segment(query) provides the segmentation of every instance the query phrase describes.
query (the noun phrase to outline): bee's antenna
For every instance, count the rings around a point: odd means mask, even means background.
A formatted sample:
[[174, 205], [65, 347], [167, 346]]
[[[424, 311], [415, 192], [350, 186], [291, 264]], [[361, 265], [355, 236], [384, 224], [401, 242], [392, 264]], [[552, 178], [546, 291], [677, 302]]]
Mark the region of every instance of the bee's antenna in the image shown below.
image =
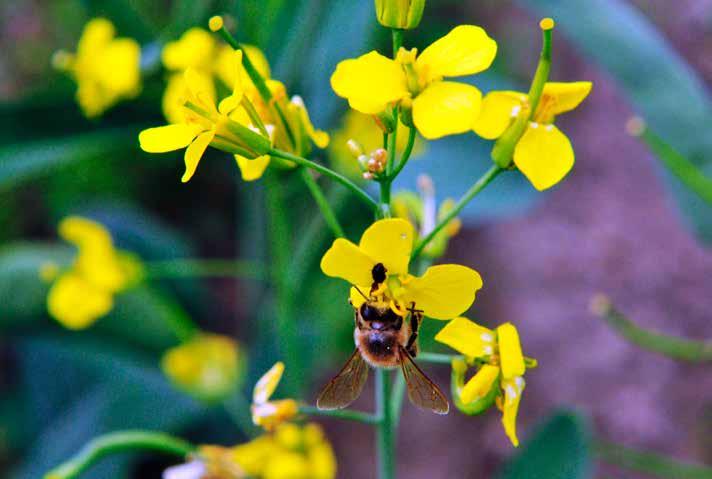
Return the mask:
[[358, 286], [354, 285], [353, 286], [363, 297], [367, 302], [369, 299], [360, 289]]

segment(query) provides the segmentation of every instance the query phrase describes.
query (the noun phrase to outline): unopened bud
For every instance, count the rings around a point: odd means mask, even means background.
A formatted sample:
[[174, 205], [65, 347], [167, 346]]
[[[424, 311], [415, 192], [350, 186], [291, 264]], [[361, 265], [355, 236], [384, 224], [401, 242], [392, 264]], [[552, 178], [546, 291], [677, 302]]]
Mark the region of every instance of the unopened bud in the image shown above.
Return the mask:
[[612, 308], [612, 304], [610, 298], [603, 294], [596, 294], [591, 300], [589, 305], [589, 309], [591, 313], [597, 316], [606, 316], [610, 312]]
[[357, 159], [359, 166], [363, 172], [368, 170], [368, 163], [370, 159], [370, 157], [364, 154], [361, 154]]
[[374, 176], [372, 173], [368, 172], [364, 172], [362, 175], [362, 177], [366, 180], [373, 180]]
[[412, 29], [418, 26], [422, 17], [425, 4], [425, 0], [375, 0], [375, 5], [376, 13], [379, 23], [385, 27], [399, 29]]
[[223, 18], [220, 16], [216, 15], [216, 16], [211, 17], [208, 22], [209, 28], [212, 32], [216, 32], [222, 29], [224, 24]]
[[69, 69], [71, 65], [73, 56], [65, 50], [58, 50], [52, 55], [51, 62], [52, 66], [57, 70], [61, 71], [65, 71]]
[[369, 172], [376, 173], [380, 173], [384, 171], [386, 166], [387, 162], [388, 155], [386, 149], [380, 148], [375, 150], [371, 153], [370, 158], [367, 163], [367, 168]]
[[633, 116], [626, 121], [625, 127], [626, 131], [630, 136], [637, 137], [641, 136], [645, 132], [646, 126], [645, 121], [641, 117], [637, 116]]

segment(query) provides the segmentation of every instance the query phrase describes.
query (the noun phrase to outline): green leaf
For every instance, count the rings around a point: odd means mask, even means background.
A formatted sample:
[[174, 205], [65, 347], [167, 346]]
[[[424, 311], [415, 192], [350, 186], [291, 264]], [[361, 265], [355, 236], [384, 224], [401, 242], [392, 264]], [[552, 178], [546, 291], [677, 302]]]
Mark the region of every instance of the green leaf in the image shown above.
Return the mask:
[[139, 128], [121, 128], [81, 134], [75, 136], [62, 138], [42, 140], [0, 147], [0, 192], [6, 189], [11, 188], [26, 180], [49, 175], [56, 169], [66, 167], [76, 162], [98, 156], [115, 154], [123, 149], [133, 149], [137, 143], [136, 134]]
[[[636, 109], [659, 135], [676, 150], [691, 160], [706, 176], [712, 176], [712, 135], [704, 134], [704, 127], [712, 122], [712, 105], [709, 94], [701, 78], [644, 15], [629, 2], [618, 0], [516, 0], [539, 16], [550, 16], [556, 19], [558, 29], [585, 54], [604, 67], [626, 94]], [[712, 206], [706, 205], [697, 197], [666, 175], [683, 213], [699, 234], [712, 227]], [[708, 230], [705, 235], [711, 239], [712, 235]]]
[[589, 447], [589, 431], [587, 423], [577, 414], [569, 412], [559, 412], [550, 417], [544, 424], [540, 425], [524, 443], [521, 448], [503, 468], [496, 478], [501, 479], [582, 479], [591, 477], [591, 463]]

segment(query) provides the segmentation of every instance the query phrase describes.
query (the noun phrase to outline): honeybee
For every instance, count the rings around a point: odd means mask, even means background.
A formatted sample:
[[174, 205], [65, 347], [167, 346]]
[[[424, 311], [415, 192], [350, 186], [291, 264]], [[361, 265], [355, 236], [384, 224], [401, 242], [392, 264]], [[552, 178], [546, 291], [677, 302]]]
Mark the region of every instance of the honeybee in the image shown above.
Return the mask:
[[440, 414], [447, 414], [449, 410], [449, 403], [439, 387], [432, 382], [415, 363], [413, 359], [418, 353], [418, 328], [423, 316], [421, 310], [417, 310], [413, 303], [407, 310], [408, 314], [404, 317], [394, 312], [389, 303], [375, 294], [386, 279], [386, 268], [379, 262], [372, 270], [373, 283], [368, 297], [359, 290], [366, 300], [360, 307], [354, 308], [355, 325], [354, 334], [355, 350], [342, 369], [321, 391], [317, 400], [317, 408], [328, 410], [345, 408], [359, 397], [367, 379], [369, 366], [390, 369], [400, 366], [406, 382], [409, 400], [416, 406]]

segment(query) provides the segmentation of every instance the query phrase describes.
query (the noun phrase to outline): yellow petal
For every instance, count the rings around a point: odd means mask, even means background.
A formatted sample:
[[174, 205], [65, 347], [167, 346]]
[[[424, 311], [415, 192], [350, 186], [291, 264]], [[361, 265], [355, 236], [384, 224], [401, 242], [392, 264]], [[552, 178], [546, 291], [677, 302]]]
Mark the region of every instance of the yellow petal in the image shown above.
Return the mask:
[[531, 123], [515, 148], [514, 155], [514, 162], [519, 169], [529, 180], [537, 190], [544, 190], [556, 184], [563, 179], [573, 166], [574, 162], [574, 151], [568, 138], [557, 128], [553, 125], [547, 125]]
[[278, 425], [293, 418], [298, 412], [298, 403], [292, 399], [284, 399], [276, 401], [269, 401], [262, 403], [254, 403], [251, 408], [252, 418], [254, 424], [260, 426], [269, 431], [273, 430]]
[[525, 371], [525, 364], [519, 337], [516, 327], [510, 323], [505, 323], [496, 329], [497, 334], [501, 368], [504, 379], [511, 379], [517, 376], [522, 376]]
[[336, 94], [347, 99], [352, 108], [366, 114], [376, 114], [384, 111], [388, 104], [399, 100], [408, 94], [405, 75], [400, 64], [376, 52], [372, 51], [357, 58], [345, 60], [339, 63], [331, 78], [331, 85]]
[[503, 413], [502, 422], [506, 434], [516, 448], [519, 444], [516, 432], [516, 421], [518, 410], [525, 384], [524, 378], [516, 377], [508, 380], [503, 379], [501, 386], [504, 392], [504, 398], [502, 408]]
[[476, 292], [482, 287], [482, 280], [479, 274], [473, 269], [461, 265], [447, 264], [430, 267], [422, 277], [413, 279], [403, 286], [404, 292], [400, 299], [409, 306], [411, 302], [415, 302], [415, 308], [424, 310], [424, 315], [434, 319], [448, 320], [458, 316], [468, 309], [474, 301]]
[[269, 164], [271, 159], [269, 155], [265, 155], [252, 159], [248, 159], [240, 155], [233, 155], [241, 172], [242, 178], [245, 181], [253, 181], [261, 178], [264, 172]]
[[181, 149], [186, 147], [192, 142], [196, 135], [195, 129], [185, 124], [175, 124], [143, 130], [139, 135], [139, 140], [141, 149], [150, 153], [161, 153]]
[[485, 364], [480, 369], [465, 385], [460, 392], [461, 401], [466, 404], [484, 398], [491, 390], [500, 372], [500, 367]]
[[[375, 221], [364, 233], [359, 244], [360, 249], [377, 263], [382, 263], [386, 269], [387, 275], [407, 275], [414, 238], [414, 228], [408, 221], [398, 218]], [[364, 284], [364, 282], [355, 282], [354, 284]], [[368, 270], [369, 276], [372, 271]]]
[[112, 40], [115, 35], [115, 29], [113, 24], [108, 20], [104, 18], [93, 18], [85, 25], [77, 47], [77, 57], [90, 57], [95, 53], [100, 51]]
[[[372, 270], [377, 262], [369, 256], [356, 245], [349, 241], [342, 238], [337, 238], [332, 245], [322, 258], [320, 266], [322, 270], [327, 276], [336, 277], [346, 280], [351, 284], [360, 285], [368, 284], [369, 285], [373, 282], [372, 275]], [[364, 293], [369, 294], [365, 290]]]
[[[363, 295], [368, 296], [371, 288], [371, 284], [370, 283], [366, 285], [357, 285], [350, 288], [350, 294], [349, 296], [351, 304], [354, 308], [358, 309], [367, 299]], [[359, 288], [356, 290], [356, 286]]]
[[428, 82], [445, 77], [461, 76], [474, 74], [489, 68], [496, 55], [497, 49], [497, 43], [480, 27], [469, 25], [462, 25], [456, 27], [443, 37], [439, 39], [425, 49], [416, 60], [416, 67], [420, 75]]
[[232, 61], [234, 72], [233, 89], [231, 95], [221, 101], [218, 107], [218, 111], [223, 114], [228, 114], [239, 106], [242, 101], [244, 95], [244, 91], [240, 72], [242, 65], [243, 52], [240, 50], [236, 50], [233, 55]]
[[112, 239], [110, 233], [102, 224], [84, 217], [76, 216], [70, 216], [65, 218], [59, 223], [58, 228], [59, 236], [65, 240], [74, 244], [79, 248], [90, 247], [112, 249]]
[[113, 298], [110, 293], [95, 286], [76, 273], [70, 272], [60, 277], [52, 286], [47, 297], [48, 313], [65, 327], [74, 330], [83, 329], [88, 327], [101, 317], [107, 314], [113, 308]]
[[168, 70], [181, 71], [191, 68], [202, 70], [208, 70], [212, 59], [215, 46], [215, 39], [210, 33], [203, 29], [195, 27], [188, 30], [176, 41], [167, 43], [162, 51], [162, 60], [164, 65]]
[[550, 113], [555, 115], [575, 109], [589, 94], [592, 88], [592, 82], [582, 81], [580, 82], [550, 82], [546, 83], [542, 94], [542, 98], [548, 98], [552, 99], [552, 104], [550, 107]]
[[253, 395], [253, 402], [256, 404], [262, 404], [268, 401], [276, 389], [282, 377], [285, 367], [284, 363], [280, 361], [274, 364], [271, 369], [262, 376], [254, 386]]
[[463, 133], [471, 129], [474, 119], [479, 115], [481, 103], [481, 93], [476, 87], [462, 83], [454, 82], [436, 82], [431, 84], [413, 100], [413, 121], [419, 132], [427, 139], [435, 139], [448, 135]]
[[104, 48], [99, 58], [94, 59], [96, 77], [102, 88], [119, 97], [128, 97], [138, 93], [140, 88], [140, 46], [134, 39], [122, 38], [114, 40]]
[[[190, 92], [187, 85], [183, 74], [173, 74], [169, 78], [163, 94], [162, 103], [162, 107], [164, 115], [169, 123], [181, 123], [185, 121], [185, 110], [183, 106], [190, 96]], [[215, 98], [216, 95], [214, 82], [210, 75], [196, 72], [193, 80], [200, 83], [197, 90], [206, 92], [206, 98]], [[191, 111], [190, 114], [195, 115]]]
[[186, 150], [184, 157], [184, 160], [186, 169], [181, 181], [185, 183], [191, 179], [205, 151], [215, 135], [214, 131], [208, 131], [198, 135], [196, 139], [192, 142]]
[[451, 321], [436, 334], [435, 340], [447, 345], [468, 357], [475, 358], [492, 355], [494, 351], [495, 337], [494, 332], [471, 321], [463, 317], [458, 317]]
[[495, 91], [487, 94], [483, 99], [479, 116], [477, 116], [473, 124], [473, 129], [478, 136], [487, 139], [495, 139], [502, 135], [512, 122], [527, 98], [526, 94], [510, 91]]

